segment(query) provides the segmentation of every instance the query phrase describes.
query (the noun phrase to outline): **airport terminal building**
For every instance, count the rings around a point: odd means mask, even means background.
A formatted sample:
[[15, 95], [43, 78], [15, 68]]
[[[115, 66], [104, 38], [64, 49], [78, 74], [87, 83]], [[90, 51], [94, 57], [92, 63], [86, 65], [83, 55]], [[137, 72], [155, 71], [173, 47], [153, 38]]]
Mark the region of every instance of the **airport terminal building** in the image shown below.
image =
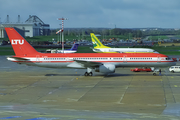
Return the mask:
[[50, 35], [50, 26], [49, 24], [45, 24], [40, 18], [35, 15], [29, 15], [29, 18], [24, 22], [20, 22], [20, 15], [18, 15], [18, 21], [15, 23], [10, 22], [9, 17], [9, 15], [7, 15], [7, 17], [6, 21], [2, 23], [0, 21], [0, 38], [8, 37], [7, 36], [7, 35], [5, 31], [4, 27], [15, 27], [22, 36], [27, 37], [41, 36], [43, 35], [45, 36]]

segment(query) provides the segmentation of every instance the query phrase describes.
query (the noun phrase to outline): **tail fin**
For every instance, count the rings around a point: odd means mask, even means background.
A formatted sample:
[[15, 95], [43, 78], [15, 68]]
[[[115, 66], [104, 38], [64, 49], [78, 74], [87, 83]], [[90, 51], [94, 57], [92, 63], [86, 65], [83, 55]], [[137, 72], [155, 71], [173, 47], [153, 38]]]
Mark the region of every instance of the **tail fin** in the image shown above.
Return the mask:
[[33, 54], [38, 53], [23, 37], [13, 28], [5, 28], [5, 29], [10, 41], [16, 56], [26, 56], [30, 54]]
[[78, 46], [79, 44], [74, 43], [71, 49], [69, 50], [76, 50], [77, 52]]
[[94, 33], [90, 33], [93, 45], [94, 48], [109, 48], [111, 47], [104, 46], [95, 35]]

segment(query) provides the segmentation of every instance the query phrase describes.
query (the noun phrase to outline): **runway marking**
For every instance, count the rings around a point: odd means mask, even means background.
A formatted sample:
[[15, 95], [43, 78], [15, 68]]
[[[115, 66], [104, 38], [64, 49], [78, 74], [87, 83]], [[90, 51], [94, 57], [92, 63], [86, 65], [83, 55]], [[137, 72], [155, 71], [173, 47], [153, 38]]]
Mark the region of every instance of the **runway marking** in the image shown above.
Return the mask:
[[55, 89], [53, 90], [48, 93], [49, 94], [51, 94], [57, 91], [59, 89]]
[[57, 102], [57, 100], [43, 100], [43, 102]]
[[102, 79], [98, 81], [97, 82], [94, 86], [88, 88], [90, 89], [82, 95], [81, 95], [77, 101], [78, 101], [89, 92], [94, 88], [98, 85], [96, 84], [98, 84], [105, 78]]
[[146, 104], [149, 106], [167, 106], [164, 104], [165, 105], [157, 104]]
[[128, 85], [127, 85], [125, 90], [118, 103], [121, 104], [125, 104], [120, 102], [123, 100], [123, 99], [127, 91], [127, 90], [131, 84], [132, 81], [134, 77], [132, 77], [132, 78]]
[[79, 99], [75, 99], [67, 98], [67, 101], [70, 102], [77, 102], [78, 100]]
[[[69, 81], [73, 81], [75, 79], [73, 78]], [[76, 79], [77, 79], [77, 78], [76, 77]]]
[[[119, 104], [123, 104], [125, 103], [121, 103], [122, 99], [123, 99], [126, 92], [124, 92], [124, 93], [121, 97], [119, 103]], [[126, 89], [127, 90], [129, 86], [127, 86]]]

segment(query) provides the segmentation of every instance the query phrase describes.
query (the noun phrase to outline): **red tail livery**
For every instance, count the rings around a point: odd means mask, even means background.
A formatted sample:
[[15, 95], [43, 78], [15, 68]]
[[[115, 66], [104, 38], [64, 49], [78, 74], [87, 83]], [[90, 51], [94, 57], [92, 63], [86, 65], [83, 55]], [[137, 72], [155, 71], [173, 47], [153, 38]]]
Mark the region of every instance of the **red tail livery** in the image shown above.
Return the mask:
[[16, 56], [28, 56], [30, 54], [36, 54], [38, 53], [25, 39], [13, 28], [5, 28], [5, 29], [10, 41]]

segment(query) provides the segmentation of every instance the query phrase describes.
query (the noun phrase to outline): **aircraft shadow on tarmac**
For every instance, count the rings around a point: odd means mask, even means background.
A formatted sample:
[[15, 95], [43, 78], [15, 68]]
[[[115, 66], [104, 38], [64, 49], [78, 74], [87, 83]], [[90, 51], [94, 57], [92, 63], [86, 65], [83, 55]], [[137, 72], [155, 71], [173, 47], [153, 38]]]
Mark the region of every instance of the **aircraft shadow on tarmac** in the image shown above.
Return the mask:
[[[102, 76], [107, 77], [113, 77], [128, 76], [154, 76], [151, 74], [142, 74], [144, 73], [140, 74], [122, 74], [115, 73], [111, 74], [95, 74], [92, 76], [87, 76], [90, 77], [96, 77], [101, 76], [104, 77]], [[45, 76], [83, 76], [85, 75], [79, 74], [45, 74]], [[180, 76], [180, 74], [175, 74], [177, 73], [169, 74], [171, 73], [167, 74], [168, 73], [160, 75], [163, 76]], [[159, 76], [159, 74], [155, 75], [158, 76]]]
[[[104, 76], [107, 77], [114, 77], [127, 76], [154, 76], [151, 74], [142, 74], [144, 73], [140, 74], [123, 74], [113, 73], [115, 74], [109, 74]], [[165, 74], [161, 74], [160, 76], [180, 76], [180, 74], [172, 73], [163, 73]], [[159, 73], [158, 74], [155, 76], [159, 76]]]
[[45, 76], [81, 76], [81, 74], [45, 74]]
[[123, 74], [113, 73], [115, 74], [109, 74], [104, 76], [107, 77], [114, 77], [127, 76], [138, 76], [136, 75], [141, 76], [153, 76], [150, 74]]

